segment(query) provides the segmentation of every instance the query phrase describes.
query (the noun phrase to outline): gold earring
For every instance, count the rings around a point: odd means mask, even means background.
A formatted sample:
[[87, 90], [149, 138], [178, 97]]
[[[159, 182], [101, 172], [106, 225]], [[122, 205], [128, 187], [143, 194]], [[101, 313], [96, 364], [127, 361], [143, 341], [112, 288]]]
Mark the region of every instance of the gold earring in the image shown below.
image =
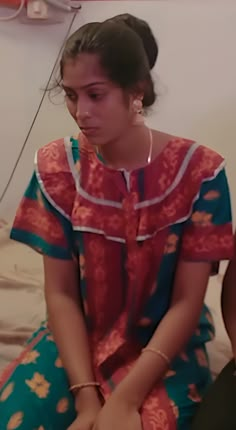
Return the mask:
[[142, 114], [143, 112], [143, 104], [141, 99], [135, 99], [133, 102], [133, 110], [135, 114]]

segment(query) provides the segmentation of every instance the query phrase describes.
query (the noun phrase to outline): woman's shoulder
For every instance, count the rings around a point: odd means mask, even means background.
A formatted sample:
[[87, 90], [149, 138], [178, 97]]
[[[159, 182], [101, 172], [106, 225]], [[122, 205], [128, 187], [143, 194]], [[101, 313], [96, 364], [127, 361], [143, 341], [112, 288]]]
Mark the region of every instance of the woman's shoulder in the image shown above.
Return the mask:
[[73, 155], [73, 151], [74, 139], [69, 137], [70, 138], [63, 138], [52, 141], [42, 147], [36, 152], [35, 159], [35, 170], [38, 182], [43, 193], [48, 200], [56, 207], [62, 208], [68, 215], [71, 213], [76, 193], [75, 177], [73, 173], [74, 164]]
[[67, 138], [62, 138], [54, 140], [46, 144], [37, 150], [35, 157], [35, 163], [36, 169], [40, 169], [43, 172], [50, 174], [60, 173], [61, 171], [65, 172], [66, 171], [70, 171], [70, 166], [69, 157], [72, 151], [72, 138], [66, 137]]
[[211, 148], [207, 146], [200, 144], [197, 142], [191, 141], [193, 142], [188, 143], [189, 147], [189, 152], [192, 152], [192, 155], [189, 160], [189, 163], [192, 169], [193, 169], [191, 175], [193, 176], [196, 174], [198, 178], [201, 176], [203, 180], [212, 178], [216, 176], [218, 172], [224, 168], [225, 164], [225, 160], [223, 156], [219, 153]]
[[[156, 229], [158, 224], [158, 229], [162, 229], [166, 226], [185, 221], [189, 218], [192, 212], [194, 203], [197, 201], [202, 193], [208, 194], [208, 199], [213, 190], [215, 196], [215, 185], [214, 180], [218, 178], [219, 173], [224, 171], [224, 158], [215, 151], [190, 139], [176, 137], [170, 135], [160, 155], [150, 166], [147, 172], [145, 201], [138, 205], [151, 213], [150, 219], [154, 218], [153, 227], [149, 229], [148, 234], [153, 233]], [[148, 233], [144, 230], [143, 235]]]
[[162, 156], [161, 158], [162, 162], [161, 164], [169, 171], [169, 180], [172, 175], [172, 180], [174, 181], [177, 175], [185, 180], [189, 176], [198, 182], [215, 176], [217, 172], [223, 169], [225, 162], [224, 157], [216, 151], [209, 147], [189, 138], [185, 138], [163, 133], [158, 133], [156, 138], [159, 138], [163, 147]]

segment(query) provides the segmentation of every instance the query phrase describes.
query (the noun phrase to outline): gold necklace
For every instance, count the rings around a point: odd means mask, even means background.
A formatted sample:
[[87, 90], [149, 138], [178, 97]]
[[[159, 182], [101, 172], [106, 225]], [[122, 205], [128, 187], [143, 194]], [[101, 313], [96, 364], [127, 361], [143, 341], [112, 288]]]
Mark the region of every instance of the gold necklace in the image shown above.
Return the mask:
[[[147, 164], [150, 164], [152, 160], [153, 150], [153, 134], [151, 129], [148, 129], [149, 133], [149, 151], [147, 159]], [[96, 145], [96, 152], [97, 156], [99, 156], [103, 158], [98, 145], [97, 147]]]
[[151, 129], [149, 129], [149, 142], [150, 140], [149, 152], [147, 160], [147, 164], [150, 164], [152, 160], [153, 146], [153, 134]]

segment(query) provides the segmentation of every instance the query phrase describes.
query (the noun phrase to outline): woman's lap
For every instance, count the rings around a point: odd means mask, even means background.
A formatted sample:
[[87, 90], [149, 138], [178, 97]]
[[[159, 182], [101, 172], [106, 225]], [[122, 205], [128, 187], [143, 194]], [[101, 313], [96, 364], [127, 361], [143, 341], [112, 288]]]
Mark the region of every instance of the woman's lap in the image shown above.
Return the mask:
[[61, 364], [56, 346], [52, 338], [50, 333], [46, 327], [41, 327], [33, 336], [28, 343], [27, 347], [15, 365], [15, 369], [8, 368], [3, 376], [3, 380], [0, 384], [0, 430], [11, 430], [15, 429], [24, 430], [65, 430], [73, 420], [75, 416], [73, 398], [68, 389], [68, 384], [65, 372]]
[[192, 419], [196, 412], [202, 399], [211, 383], [211, 377], [206, 349], [204, 345], [203, 345], [182, 354], [173, 362], [171, 370], [165, 379], [165, 386], [170, 399], [174, 408], [177, 421], [177, 430], [189, 430], [191, 425]]
[[[57, 348], [49, 331], [46, 327], [41, 327], [29, 341], [26, 349], [14, 365], [14, 369], [8, 368], [0, 382], [0, 430], [64, 430], [68, 427], [75, 417], [73, 398], [69, 391], [67, 378], [59, 357]], [[195, 382], [198, 378], [197, 372], [199, 367], [197, 362], [180, 366], [177, 361], [176, 370], [165, 379], [165, 386], [175, 412], [178, 430], [189, 430], [191, 419], [200, 401], [198, 394], [206, 388], [207, 375], [208, 369], [203, 370], [198, 386]], [[191, 381], [190, 374], [194, 375]], [[171, 428], [168, 430], [176, 430]]]

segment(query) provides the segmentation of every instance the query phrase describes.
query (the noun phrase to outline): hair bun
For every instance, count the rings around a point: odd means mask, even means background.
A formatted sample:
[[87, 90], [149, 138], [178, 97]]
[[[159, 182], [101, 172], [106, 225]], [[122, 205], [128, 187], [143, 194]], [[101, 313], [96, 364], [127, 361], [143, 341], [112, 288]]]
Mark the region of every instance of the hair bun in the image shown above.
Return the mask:
[[126, 13], [127, 14], [121, 14], [114, 17], [106, 21], [111, 21], [117, 23], [122, 23], [126, 25], [131, 29], [137, 34], [138, 34], [142, 41], [148, 59], [150, 70], [154, 68], [158, 55], [158, 45], [156, 40], [150, 27], [147, 22], [134, 16], [130, 14]]

